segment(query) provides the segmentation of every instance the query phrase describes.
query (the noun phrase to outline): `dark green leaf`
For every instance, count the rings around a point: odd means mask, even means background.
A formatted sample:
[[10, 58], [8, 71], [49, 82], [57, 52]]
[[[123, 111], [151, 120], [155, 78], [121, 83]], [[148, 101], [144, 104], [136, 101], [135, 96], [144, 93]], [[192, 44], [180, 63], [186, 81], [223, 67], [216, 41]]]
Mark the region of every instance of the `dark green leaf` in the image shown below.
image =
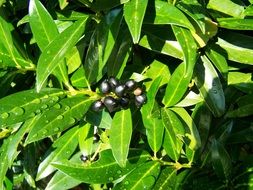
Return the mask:
[[167, 167], [161, 171], [161, 173], [158, 178], [154, 187], [153, 188], [153, 189], [160, 190], [165, 190], [174, 189], [174, 187], [177, 177], [176, 175], [177, 171], [175, 168], [169, 167]]
[[147, 152], [136, 150], [130, 150], [128, 160], [127, 160], [125, 168], [121, 168], [117, 163], [113, 157], [112, 151], [110, 150], [105, 150], [100, 153], [100, 159], [96, 162], [95, 162], [90, 165], [86, 166], [82, 164], [76, 164], [69, 162], [65, 161], [54, 163], [53, 166], [55, 167], [67, 175], [68, 175], [76, 179], [86, 183], [96, 183], [94, 184], [108, 183], [121, 177], [125, 175], [135, 168], [140, 164], [146, 161], [150, 158], [149, 154]]
[[122, 11], [119, 9], [115, 9], [108, 13], [104, 18], [98, 25], [92, 36], [86, 57], [84, 67], [87, 80], [91, 83], [97, 82], [97, 81], [101, 79], [104, 73], [103, 72], [104, 67], [113, 49], [119, 30], [122, 19]]
[[160, 172], [160, 164], [161, 163], [152, 161], [153, 162], [148, 162], [142, 165], [141, 165], [134, 170], [128, 175], [126, 176], [122, 182], [116, 185], [113, 189], [114, 190], [126, 189], [127, 190], [137, 190], [144, 189], [151, 190], [155, 183], [156, 179], [158, 176]]
[[[95, 0], [97, 1], [93, 1], [95, 2], [91, 4], [91, 8], [97, 11], [107, 10], [113, 8], [117, 6], [128, 2], [130, 0]], [[80, 0], [83, 1], [85, 0]]]
[[112, 123], [112, 125], [110, 131], [110, 144], [112, 149], [113, 155], [117, 162], [121, 167], [125, 167], [127, 159], [130, 144], [132, 133], [132, 121], [130, 108], [126, 110], [122, 110], [116, 113], [113, 118]]
[[201, 58], [199, 64], [197, 64], [196, 69], [195, 76], [196, 74], [196, 84], [207, 105], [212, 113], [217, 117], [221, 116], [225, 111], [225, 99], [222, 85], [221, 84], [218, 74], [215, 69], [207, 58], [206, 56], [201, 56]]
[[84, 124], [86, 125], [81, 126], [78, 136], [79, 146], [81, 153], [86, 156], [89, 155], [91, 155], [93, 148], [94, 129], [89, 123]]
[[138, 43], [140, 38], [141, 32], [142, 24], [146, 10], [147, 4], [148, 4], [148, 0], [132, 0], [124, 4], [124, 17], [125, 19], [131, 34], [134, 43]]

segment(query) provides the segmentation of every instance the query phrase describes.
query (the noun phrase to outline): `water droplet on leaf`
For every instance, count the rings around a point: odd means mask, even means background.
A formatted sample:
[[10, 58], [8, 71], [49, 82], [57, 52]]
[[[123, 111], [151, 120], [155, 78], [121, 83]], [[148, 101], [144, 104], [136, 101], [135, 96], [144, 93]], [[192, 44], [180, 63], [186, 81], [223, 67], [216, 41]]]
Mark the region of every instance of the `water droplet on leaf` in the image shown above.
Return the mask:
[[19, 116], [24, 114], [24, 109], [20, 107], [16, 107], [11, 111], [17, 116]]
[[9, 117], [9, 113], [5, 112], [1, 114], [1, 118], [3, 119], [7, 119]]
[[109, 181], [113, 181], [113, 177], [109, 177]]
[[49, 123], [49, 120], [46, 120], [45, 123]]
[[63, 115], [59, 115], [58, 117], [57, 115], [57, 119], [59, 119], [59, 120], [64, 118]]
[[55, 102], [59, 101], [59, 97], [58, 96], [54, 96], [53, 95], [52, 100]]
[[38, 108], [35, 112], [37, 113], [35, 114], [40, 114], [41, 112], [40, 108], [39, 110]]
[[49, 131], [45, 129], [45, 131], [44, 129], [42, 133], [45, 135], [45, 134]]
[[33, 103], [37, 104], [41, 103], [41, 100], [37, 98], [33, 100]]
[[55, 129], [54, 127], [54, 132], [56, 132], [60, 130], [57, 126]]
[[61, 107], [62, 106], [58, 103], [56, 103], [53, 107], [57, 109], [60, 109]]
[[49, 108], [48, 107], [48, 105], [45, 104], [40, 107], [43, 109]]
[[71, 108], [68, 106], [67, 106], [65, 107], [65, 111], [67, 111]]
[[119, 170], [118, 169], [117, 174], [121, 174], [122, 172], [123, 171]]
[[71, 118], [73, 117], [69, 118], [69, 124], [74, 124], [75, 122], [75, 118]]
[[124, 184], [125, 185], [129, 185], [129, 181], [125, 181]]

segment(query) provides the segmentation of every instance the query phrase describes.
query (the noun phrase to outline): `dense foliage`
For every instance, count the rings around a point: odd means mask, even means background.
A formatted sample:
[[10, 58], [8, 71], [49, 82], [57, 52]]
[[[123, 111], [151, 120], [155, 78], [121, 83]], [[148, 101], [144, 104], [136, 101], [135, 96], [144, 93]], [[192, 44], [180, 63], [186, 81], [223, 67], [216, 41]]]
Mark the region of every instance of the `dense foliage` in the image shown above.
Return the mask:
[[[247, 0], [116, 0], [40, 0], [0, 0], [0, 189], [44, 189], [48, 190], [81, 189], [120, 189], [133, 190], [152, 189], [157, 190], [182, 189], [253, 189], [253, 84], [252, 80], [253, 60], [253, 0]], [[105, 88], [99, 90], [101, 82], [114, 77], [121, 81], [121, 85], [125, 88], [125, 82], [132, 78], [143, 92], [136, 94], [143, 99], [136, 98], [130, 92], [128, 102], [116, 109], [110, 107], [112, 103], [119, 104], [118, 100], [111, 100], [125, 95], [120, 89], [112, 92]]]

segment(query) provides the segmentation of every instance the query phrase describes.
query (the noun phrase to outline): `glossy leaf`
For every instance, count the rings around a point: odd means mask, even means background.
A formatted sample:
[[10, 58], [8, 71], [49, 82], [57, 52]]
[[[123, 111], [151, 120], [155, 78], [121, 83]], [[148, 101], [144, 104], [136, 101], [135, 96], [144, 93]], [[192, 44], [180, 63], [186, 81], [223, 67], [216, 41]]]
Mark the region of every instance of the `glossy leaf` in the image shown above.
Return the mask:
[[124, 17], [130, 31], [134, 43], [138, 43], [140, 38], [142, 25], [148, 2], [148, 0], [132, 0], [124, 4]]
[[182, 139], [184, 135], [184, 127], [183, 125], [176, 114], [174, 112], [167, 108], [168, 109], [162, 109], [162, 116], [163, 124], [165, 128], [165, 135], [164, 139], [163, 146], [168, 156], [175, 161], [176, 161], [179, 159], [183, 143], [182, 140], [184, 139]]
[[[57, 171], [48, 183], [45, 189], [46, 190], [67, 190], [76, 186], [82, 182], [80, 181], [75, 179], [67, 175], [66, 175], [60, 171]], [[81, 165], [80, 154], [81, 153], [76, 153], [70, 160], [70, 162], [76, 163], [80, 163]]]
[[66, 0], [58, 0], [59, 2], [60, 8], [63, 9], [67, 6], [69, 2]]
[[77, 139], [79, 131], [77, 127], [75, 127], [65, 133], [53, 143], [50, 150], [46, 153], [46, 157], [45, 158], [40, 164], [38, 168], [37, 177], [36, 175], [36, 180], [39, 180], [46, 177], [52, 173], [55, 169], [51, 164], [51, 163], [56, 162], [63, 159], [67, 159], [72, 155], [76, 148], [78, 143], [78, 139]]
[[112, 149], [113, 155], [117, 162], [121, 167], [125, 167], [129, 150], [130, 143], [132, 134], [132, 121], [130, 108], [126, 110], [122, 110], [116, 113], [113, 118], [112, 123], [112, 125], [110, 131], [110, 144]]
[[51, 107], [56, 104], [59, 100], [65, 96], [65, 94], [62, 90], [56, 89], [45, 89], [39, 93], [37, 93], [33, 90], [22, 91], [18, 93], [13, 94], [0, 99], [0, 106], [1, 104], [0, 113], [0, 126], [8, 125], [17, 123], [23, 121], [27, 119], [35, 116], [35, 114], [38, 114], [44, 111], [45, 111], [46, 108]]
[[222, 28], [237, 30], [253, 30], [253, 19], [244, 19], [228, 18], [219, 18], [218, 21], [219, 26]]
[[185, 107], [195, 105], [203, 101], [203, 98], [199, 95], [201, 94], [197, 94], [192, 91], [190, 91], [186, 96], [186, 97], [174, 106], [179, 107]]
[[201, 61], [196, 67], [196, 84], [207, 105], [212, 113], [217, 117], [221, 116], [225, 111], [225, 99], [224, 95], [223, 88], [219, 79], [218, 73], [216, 71], [209, 60], [204, 56], [201, 56]]
[[234, 86], [236, 88], [242, 91], [243, 92], [251, 94], [253, 93], [253, 86], [252, 73], [233, 72], [229, 72], [228, 77], [228, 85]]
[[89, 155], [91, 155], [93, 148], [94, 129], [89, 123], [84, 124], [86, 125], [81, 126], [80, 131], [79, 129], [78, 135], [79, 147], [82, 154], [86, 156]]
[[71, 78], [71, 82], [74, 87], [81, 88], [89, 86], [87, 85], [89, 84], [87, 79], [85, 75], [85, 71], [82, 65], [76, 72], [75, 71]]
[[[91, 8], [97, 11], [101, 11], [110, 9], [120, 5], [128, 2], [130, 0], [96, 0], [98, 1], [94, 1], [91, 5]], [[81, 0], [83, 1], [85, 0]]]
[[85, 29], [85, 24], [87, 20], [87, 18], [82, 20], [77, 21], [63, 32], [56, 37], [46, 48], [41, 55], [38, 62], [36, 81], [37, 79], [37, 91], [40, 91], [47, 78], [53, 71], [62, 59], [65, 54], [74, 47], [83, 33]]
[[227, 32], [226, 34], [219, 37], [217, 43], [220, 47], [224, 49], [227, 55], [227, 58], [230, 60], [251, 65], [253, 64], [253, 39], [252, 37], [245, 35], [232, 32]]
[[26, 143], [27, 144], [48, 137], [48, 136], [56, 134], [64, 130], [73, 125], [76, 121], [76, 120], [80, 120], [87, 111], [94, 100], [90, 98], [88, 98], [84, 96], [72, 96], [74, 97], [66, 98], [59, 102], [59, 106], [53, 107], [46, 111], [42, 113], [42, 115], [39, 120], [35, 123], [27, 138]]
[[100, 153], [100, 157], [98, 161], [93, 163], [90, 165], [86, 166], [82, 164], [75, 164], [67, 161], [63, 161], [59, 162], [53, 164], [53, 166], [67, 175], [71, 176], [72, 177], [85, 183], [92, 183], [99, 184], [112, 182], [112, 181], [117, 179], [125, 175], [134, 169], [139, 165], [142, 163], [147, 161], [150, 157], [148, 153], [143, 151], [135, 150], [130, 150], [128, 160], [127, 160], [125, 168], [121, 168], [118, 164], [114, 159], [113, 156], [112, 151], [108, 149], [108, 150], [103, 151]]
[[190, 31], [184, 28], [177, 26], [172, 26], [173, 31], [176, 37], [178, 42], [179, 42], [181, 47], [183, 51], [184, 57], [185, 70], [184, 77], [187, 78], [188, 76], [191, 77], [193, 72], [194, 67], [196, 62], [197, 56], [197, 45], [192, 36]]
[[188, 138], [188, 139], [190, 143], [188, 145], [190, 149], [196, 151], [201, 145], [201, 141], [198, 130], [194, 122], [191, 117], [184, 108], [170, 108], [176, 113], [177, 113], [180, 118], [186, 123], [187, 127], [185, 130], [185, 137]]
[[243, 17], [243, 15], [244, 7], [237, 4], [232, 1], [228, 0], [218, 1], [220, 0], [210, 0], [207, 5], [207, 8], [224, 13], [231, 16], [239, 18]]
[[0, 188], [3, 189], [4, 189], [4, 184], [3, 184], [4, 182], [6, 173], [8, 169], [8, 146], [11, 142], [11, 138], [8, 138], [8, 139], [4, 141], [5, 142], [1, 145], [0, 152], [0, 160], [1, 158], [0, 166], [1, 164], [0, 171]]
[[212, 158], [212, 162], [214, 169], [218, 176], [222, 178], [229, 179], [230, 177], [232, 166], [231, 159], [228, 153], [222, 144], [215, 140], [212, 141], [211, 154]]
[[152, 188], [158, 190], [163, 190], [174, 189], [174, 187], [177, 177], [176, 175], [177, 171], [175, 168], [169, 167], [164, 168], [161, 172], [161, 173], [158, 178], [154, 187]]
[[166, 88], [165, 95], [162, 101], [163, 103], [166, 107], [170, 107], [174, 105], [179, 102], [187, 90], [191, 79], [192, 78], [191, 75], [185, 75], [186, 71], [185, 70], [185, 64], [181, 63], [172, 74], [170, 79], [168, 83]]
[[24, 59], [19, 53], [17, 49], [14, 44], [11, 33], [11, 28], [14, 27], [7, 22], [0, 16], [0, 36], [1, 40], [0, 45], [0, 62], [4, 62], [7, 66], [14, 66], [18, 68], [18, 69], [22, 68], [29, 69], [34, 69], [34, 65], [28, 60]]
[[[55, 24], [53, 19], [51, 16], [44, 7], [38, 0], [31, 0], [29, 4], [29, 23], [32, 30], [33, 36], [35, 39], [42, 52], [45, 50], [49, 43], [51, 43], [57, 36], [59, 32], [58, 31], [56, 24]], [[62, 81], [67, 84], [68, 84], [68, 79], [66, 67], [65, 62], [61, 62], [57, 67], [58, 67], [53, 73]]]
[[101, 111], [103, 112], [96, 113], [98, 112], [91, 111], [89, 110], [86, 115], [85, 117], [85, 121], [86, 121], [91, 124], [95, 126], [98, 126], [99, 128], [106, 129], [110, 129], [111, 127], [112, 122], [112, 118], [109, 113], [105, 110]]
[[160, 164], [161, 163], [152, 161], [153, 162], [148, 162], [137, 167], [133, 172], [126, 176], [122, 182], [116, 185], [113, 189], [115, 190], [124, 189], [129, 190], [133, 190], [146, 189], [151, 190], [160, 172]]
[[98, 25], [92, 36], [86, 57], [84, 67], [87, 80], [91, 83], [97, 82], [97, 81], [101, 79], [104, 73], [103, 72], [104, 67], [110, 55], [116, 40], [119, 30], [120, 25], [122, 20], [122, 11], [119, 9], [115, 9], [108, 13], [105, 17]]
[[181, 26], [185, 27], [193, 31], [195, 31], [194, 27], [192, 25], [187, 18], [178, 8], [171, 4], [163, 1], [155, 1], [154, 5], [152, 5], [148, 6], [144, 20], [144, 23], [147, 24], [169, 24]]

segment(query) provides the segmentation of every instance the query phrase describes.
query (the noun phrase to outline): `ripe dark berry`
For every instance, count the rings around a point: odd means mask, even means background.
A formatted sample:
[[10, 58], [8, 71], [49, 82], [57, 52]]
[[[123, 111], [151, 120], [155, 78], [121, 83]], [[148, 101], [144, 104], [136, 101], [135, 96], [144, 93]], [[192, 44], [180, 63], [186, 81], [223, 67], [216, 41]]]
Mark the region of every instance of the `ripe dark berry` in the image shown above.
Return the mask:
[[125, 89], [125, 85], [119, 85], [117, 86], [116, 87], [114, 93], [115, 91], [115, 93], [118, 97], [122, 97], [124, 95], [126, 87]]
[[92, 106], [92, 110], [97, 112], [102, 110], [104, 107], [104, 105], [102, 101], [98, 100], [94, 102]]
[[86, 162], [88, 160], [88, 156], [82, 155], [80, 157], [81, 161]]
[[119, 100], [120, 105], [124, 108], [128, 106], [130, 102], [130, 99], [127, 97], [121, 97]]
[[111, 88], [114, 89], [115, 89], [115, 88], [119, 83], [119, 82], [116, 78], [112, 77], [111, 76], [108, 80], [109, 83]]
[[108, 94], [110, 92], [111, 88], [109, 82], [106, 80], [105, 80], [101, 83], [100, 88], [100, 92], [104, 94]]
[[110, 112], [112, 112], [116, 110], [118, 106], [117, 103], [117, 102], [113, 97], [109, 96], [108, 96], [104, 98], [104, 104], [107, 108], [109, 111]]
[[138, 87], [138, 88], [135, 89], [133, 93], [134, 93], [135, 96], [137, 96], [141, 95], [143, 91], [142, 90], [142, 89]]
[[135, 89], [136, 85], [136, 82], [132, 79], [131, 79], [127, 81], [126, 80], [125, 85], [128, 91], [129, 90], [130, 91]]
[[144, 94], [136, 96], [135, 97], [135, 103], [138, 108], [142, 106], [142, 105], [146, 103], [147, 99], [146, 95]]

